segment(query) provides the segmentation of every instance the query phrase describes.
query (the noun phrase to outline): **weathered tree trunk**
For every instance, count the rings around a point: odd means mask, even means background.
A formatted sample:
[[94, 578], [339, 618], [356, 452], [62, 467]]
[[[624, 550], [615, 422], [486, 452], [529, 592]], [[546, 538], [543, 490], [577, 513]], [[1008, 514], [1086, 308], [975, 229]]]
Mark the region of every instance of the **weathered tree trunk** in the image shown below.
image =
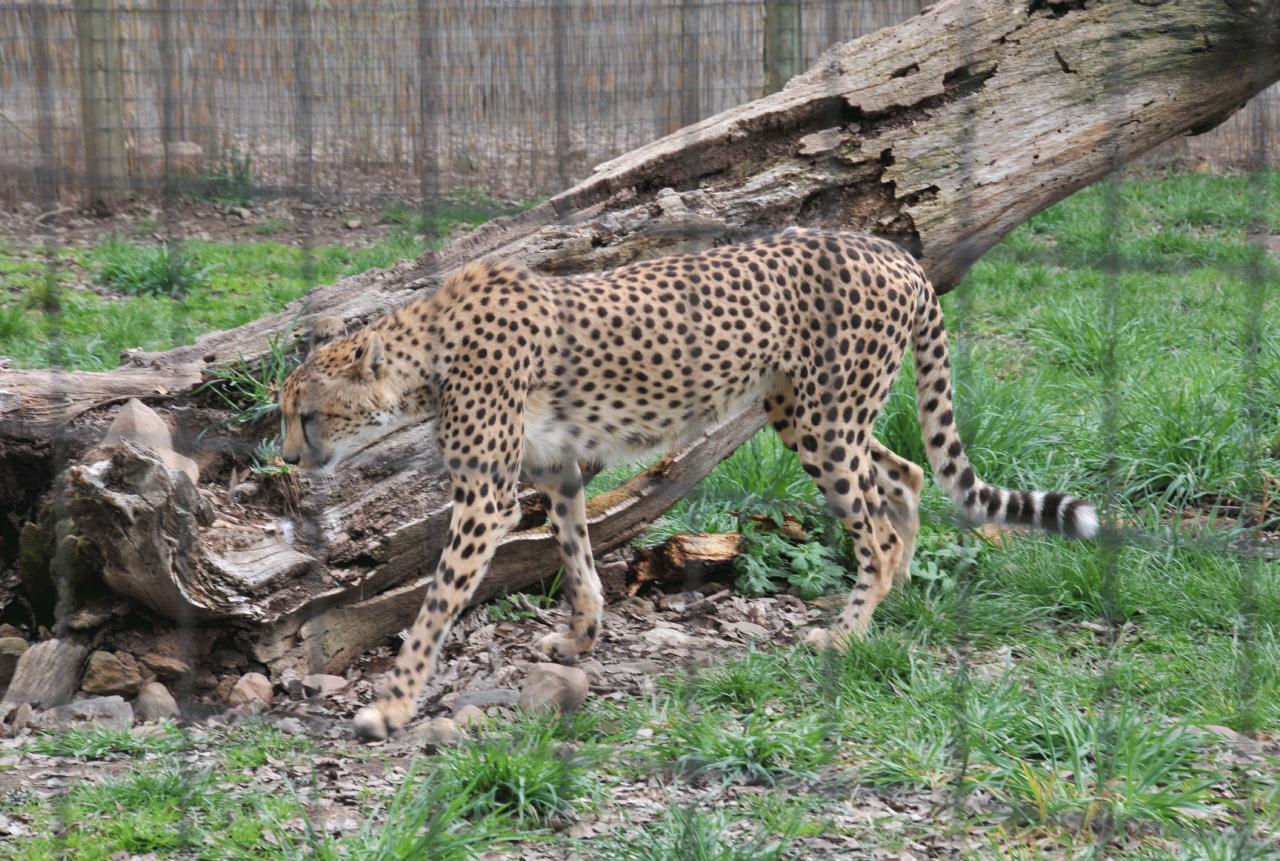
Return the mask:
[[[921, 259], [940, 290], [952, 288], [978, 256], [1024, 219], [1170, 137], [1209, 129], [1280, 75], [1278, 0], [952, 0], [894, 27], [834, 48], [778, 93], [720, 114], [599, 167], [593, 176], [533, 210], [482, 227], [437, 253], [321, 288], [277, 314], [168, 352], [132, 354], [118, 371], [102, 373], [0, 372], [0, 475], [21, 465], [29, 479], [0, 481], [0, 490], [27, 513], [55, 474], [99, 438], [113, 405], [133, 395], [169, 412], [182, 450], [201, 461], [194, 439], [214, 414], [193, 391], [209, 365], [263, 354], [272, 338], [290, 336], [324, 313], [363, 323], [433, 288], [460, 263], [480, 255], [503, 256], [552, 274], [590, 271], [800, 224], [868, 230], [901, 242]], [[206, 480], [234, 469], [222, 455], [204, 455], [205, 495], [215, 509], [211, 523], [156, 511], [184, 496], [134, 452], [116, 447], [66, 471], [59, 509], [101, 553], [107, 582], [171, 618], [239, 621], [249, 628], [258, 660], [285, 663], [303, 652], [332, 669], [407, 622], [426, 583], [447, 514], [447, 497], [423, 432], [397, 434], [367, 451], [328, 493], [308, 496], [315, 517], [298, 517], [285, 504], [240, 506]], [[746, 414], [592, 506], [592, 536], [598, 550], [620, 543], [664, 509], [761, 423]], [[556, 566], [554, 541], [536, 530], [510, 535], [479, 598], [529, 583]], [[149, 567], [110, 548], [125, 538], [184, 547], [171, 564]], [[203, 442], [241, 451], [250, 443], [230, 433], [209, 432]], [[162, 533], [179, 522], [192, 532], [182, 540]], [[309, 523], [321, 523], [300, 541], [287, 538]]]

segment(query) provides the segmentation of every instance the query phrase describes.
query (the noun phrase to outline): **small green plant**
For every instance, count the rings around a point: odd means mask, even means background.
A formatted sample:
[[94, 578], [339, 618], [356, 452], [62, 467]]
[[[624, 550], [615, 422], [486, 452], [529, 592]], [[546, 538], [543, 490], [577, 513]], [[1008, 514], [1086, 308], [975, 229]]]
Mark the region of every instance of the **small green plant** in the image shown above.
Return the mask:
[[831, 759], [834, 740], [828, 740], [828, 729], [812, 714], [793, 719], [769, 716], [758, 710], [744, 717], [730, 715], [714, 710], [700, 711], [678, 710], [670, 718], [654, 745], [654, 750], [660, 759], [666, 761], [677, 775], [692, 781], [707, 779], [738, 779], [753, 783], [771, 785], [780, 777], [806, 774]]
[[707, 668], [682, 680], [679, 693], [688, 699], [709, 707], [723, 707], [748, 712], [755, 712], [771, 701], [779, 700], [793, 693], [794, 687], [786, 683], [790, 669], [785, 661], [773, 654], [750, 652], [746, 656]]
[[995, 796], [1004, 800], [1018, 816], [1033, 824], [1078, 822], [1080, 829], [1122, 830], [1139, 822], [1190, 823], [1189, 815], [1204, 808], [1214, 781], [1198, 763], [1204, 738], [1185, 727], [1154, 726], [1127, 709], [1111, 714], [1055, 703], [1046, 703], [1023, 714], [1008, 713], [991, 732], [977, 734], [976, 745], [980, 755], [994, 767], [983, 781]]
[[734, 566], [739, 575], [736, 584], [739, 591], [749, 595], [763, 595], [789, 588], [802, 598], [813, 599], [846, 583], [845, 568], [840, 562], [836, 550], [820, 542], [810, 541], [796, 543], [788, 540], [778, 533], [747, 527], [744, 523], [745, 551], [735, 559]]
[[747, 837], [738, 833], [728, 834], [728, 822], [722, 813], [710, 814], [691, 809], [674, 808], [662, 819], [623, 835], [611, 837], [592, 849], [592, 857], [606, 861], [778, 861], [786, 856], [787, 846], [798, 834], [800, 819], [793, 817], [783, 823], [780, 832], [775, 838], [766, 833], [754, 833]]
[[277, 477], [291, 473], [292, 468], [283, 461], [279, 437], [274, 438], [261, 440], [255, 448], [251, 456], [250, 471], [256, 476], [266, 478]]
[[190, 252], [177, 245], [137, 245], [113, 236], [96, 248], [92, 255], [96, 263], [96, 276], [99, 283], [115, 291], [137, 296], [181, 298], [196, 288], [208, 285], [210, 268], [198, 266]]
[[248, 154], [241, 155], [233, 150], [223, 155], [210, 172], [195, 177], [189, 181], [189, 186], [195, 195], [231, 206], [247, 207], [252, 204], [255, 194], [252, 156]]
[[[306, 818], [302, 835], [284, 817], [272, 816], [265, 827], [269, 843], [278, 849], [269, 856], [284, 859], [312, 858], [320, 861], [468, 861], [481, 858], [500, 844], [514, 840], [517, 836], [502, 815], [493, 813], [485, 799], [458, 792], [454, 784], [437, 780], [434, 772], [426, 771], [420, 761], [415, 761], [388, 802], [376, 814], [365, 816], [357, 832], [338, 838], [314, 827]], [[249, 859], [254, 856], [232, 851], [229, 857]], [[220, 851], [229, 848], [219, 844]]]
[[550, 728], [525, 725], [520, 733], [485, 735], [443, 754], [434, 779], [452, 787], [452, 792], [474, 800], [473, 812], [481, 814], [508, 814], [522, 824], [547, 825], [569, 819], [578, 803], [590, 797], [596, 786], [584, 770], [597, 756], [594, 748], [568, 745], [558, 742]]
[[540, 594], [521, 592], [515, 595], [503, 594], [489, 604], [486, 610], [489, 619], [493, 622], [518, 621], [537, 617], [537, 609], [550, 609], [557, 605], [564, 569], [560, 567], [550, 582], [543, 581], [543, 590]]
[[231, 730], [220, 738], [217, 745], [221, 749], [224, 766], [233, 771], [256, 769], [266, 765], [269, 760], [283, 760], [300, 756], [314, 749], [314, 743], [305, 736], [287, 734], [260, 720], [255, 719]]
[[209, 369], [209, 380], [196, 389], [196, 393], [209, 392], [234, 411], [231, 424], [251, 424], [277, 411], [279, 394], [287, 377], [300, 362], [299, 354], [291, 345], [291, 332], [270, 338], [267, 353], [255, 364], [241, 357], [237, 362]]

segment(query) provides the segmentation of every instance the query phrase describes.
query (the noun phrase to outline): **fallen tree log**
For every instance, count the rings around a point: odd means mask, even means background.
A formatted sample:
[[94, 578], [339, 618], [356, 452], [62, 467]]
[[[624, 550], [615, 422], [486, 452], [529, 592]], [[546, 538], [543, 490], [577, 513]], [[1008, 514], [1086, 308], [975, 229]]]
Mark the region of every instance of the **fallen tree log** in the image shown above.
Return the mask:
[[[802, 224], [871, 231], [896, 240], [919, 257], [940, 289], [951, 289], [978, 256], [1024, 219], [1173, 136], [1209, 129], [1280, 75], [1278, 0], [1028, 0], [949, 0], [898, 26], [835, 47], [782, 91], [707, 119], [599, 167], [591, 177], [530, 211], [486, 225], [438, 252], [319, 288], [277, 314], [160, 354], [134, 351], [111, 373], [0, 370], [0, 537], [26, 536], [20, 559], [7, 552], [0, 564], [23, 566], [24, 583], [49, 578], [68, 534], [97, 549], [103, 576], [114, 590], [173, 620], [239, 623], [262, 663], [306, 662], [333, 670], [411, 618], [443, 533], [448, 505], [433, 448], [421, 430], [399, 433], [366, 450], [332, 486], [243, 500], [233, 490], [262, 428], [219, 430], [224, 414], [197, 392], [212, 366], [244, 357], [251, 362], [322, 315], [337, 315], [357, 326], [435, 287], [459, 264], [480, 255], [506, 256], [549, 274], [590, 271]], [[592, 539], [601, 552], [635, 534], [761, 424], [760, 416], [745, 414], [592, 505]], [[133, 396], [157, 408], [174, 427], [178, 448], [202, 464], [198, 491], [125, 444], [84, 457], [99, 441], [116, 405]], [[510, 535], [479, 598], [529, 584], [557, 565], [551, 537], [535, 530]], [[163, 555], [111, 547], [127, 539], [181, 547]]]

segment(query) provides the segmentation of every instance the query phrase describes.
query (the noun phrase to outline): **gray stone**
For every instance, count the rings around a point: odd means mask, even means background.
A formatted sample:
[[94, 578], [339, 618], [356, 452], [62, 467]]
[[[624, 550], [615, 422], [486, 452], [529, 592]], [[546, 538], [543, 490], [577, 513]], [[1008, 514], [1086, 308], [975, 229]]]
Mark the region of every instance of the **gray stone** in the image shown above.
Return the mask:
[[527, 712], [544, 712], [548, 711], [569, 712], [579, 707], [587, 696], [589, 681], [585, 672], [575, 667], [567, 667], [557, 664], [540, 664], [530, 669], [526, 683], [520, 694], [519, 707]]
[[438, 717], [428, 721], [412, 733], [412, 737], [424, 746], [434, 748], [455, 746], [460, 742], [461, 735], [454, 721], [450, 718]]
[[81, 725], [92, 725], [127, 730], [133, 725], [134, 714], [130, 705], [120, 695], [88, 698], [63, 705], [37, 715], [33, 723], [37, 727], [46, 729], [71, 727]]
[[23, 734], [32, 723], [36, 712], [28, 703], [16, 703], [4, 701], [0, 701], [0, 737], [7, 735], [15, 737]]
[[466, 730], [480, 728], [487, 720], [487, 714], [476, 705], [466, 704], [454, 710], [453, 717], [454, 721], [459, 728]]
[[139, 722], [155, 722], [175, 719], [180, 715], [177, 703], [166, 687], [157, 681], [143, 685], [133, 705], [135, 717]]
[[19, 658], [29, 647], [27, 641], [20, 637], [13, 636], [0, 638], [0, 691], [4, 690], [8, 685], [14, 674]]
[[24, 651], [19, 657], [4, 699], [15, 702], [26, 702], [37, 708], [51, 708], [68, 703], [79, 688], [82, 668], [89, 651], [87, 647], [66, 639], [51, 639], [34, 644]]
[[129, 400], [120, 408], [102, 441], [103, 445], [126, 440], [154, 452], [169, 469], [184, 472], [194, 484], [198, 483], [199, 471], [197, 464], [191, 459], [174, 451], [172, 445], [172, 438], [168, 426], [156, 412], [135, 398]]
[[490, 690], [474, 691], [465, 691], [457, 694], [454, 700], [454, 708], [455, 712], [468, 705], [473, 705], [483, 709], [494, 706], [513, 707], [518, 703], [520, 695], [518, 691], [513, 689], [499, 688]]
[[262, 674], [250, 672], [243, 675], [233, 686], [227, 697], [227, 702], [233, 706], [242, 706], [249, 705], [255, 702], [259, 703], [264, 707], [272, 705], [273, 693], [271, 682]]

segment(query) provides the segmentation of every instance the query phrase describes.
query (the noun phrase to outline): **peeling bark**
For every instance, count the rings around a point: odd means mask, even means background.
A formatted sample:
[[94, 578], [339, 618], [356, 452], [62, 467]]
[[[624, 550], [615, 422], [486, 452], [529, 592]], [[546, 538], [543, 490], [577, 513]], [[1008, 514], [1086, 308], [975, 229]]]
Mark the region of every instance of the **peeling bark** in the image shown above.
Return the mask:
[[[133, 352], [116, 372], [70, 374], [41, 371], [0, 371], [0, 471], [29, 466], [34, 452], [44, 452], [41, 470], [13, 494], [28, 512], [32, 487], [49, 487], [64, 457], [75, 463], [99, 437], [112, 405], [134, 396], [166, 411], [180, 444], [209, 429], [190, 420], [204, 403], [193, 391], [212, 364], [262, 356], [273, 338], [290, 337], [321, 315], [339, 315], [352, 324], [367, 322], [437, 286], [458, 265], [482, 254], [511, 258], [548, 274], [591, 271], [801, 224], [870, 231], [895, 239], [918, 256], [940, 290], [954, 287], [977, 257], [1026, 218], [1171, 137], [1208, 129], [1280, 76], [1280, 0], [1190, 0], [1161, 4], [1131, 0], [949, 0], [902, 24], [835, 47], [780, 92], [717, 115], [600, 166], [590, 178], [530, 211], [483, 226], [439, 252], [317, 289], [280, 313], [164, 353]], [[216, 509], [210, 525], [199, 525], [194, 498], [173, 492], [149, 514], [120, 500], [149, 498], [145, 488], [96, 487], [88, 466], [72, 467], [82, 503], [70, 509], [101, 546], [152, 516], [159, 539], [171, 528], [188, 529], [181, 562], [159, 567], [132, 561], [131, 578], [154, 578], [144, 590], [115, 579], [115, 587], [164, 615], [232, 620], [246, 625], [263, 662], [289, 662], [303, 653], [330, 670], [408, 621], [429, 575], [449, 510], [434, 450], [419, 430], [393, 435], [362, 453], [335, 488], [309, 490], [298, 513], [280, 501], [234, 504], [219, 487], [200, 488]], [[641, 529], [762, 422], [746, 414], [592, 507], [592, 538], [601, 553]], [[555, 566], [555, 543], [535, 529], [510, 535], [477, 599], [528, 583]], [[228, 452], [223, 462], [252, 445], [252, 435], [205, 434]], [[182, 497], [186, 515], [154, 520], [165, 506]], [[159, 474], [136, 465], [117, 471], [163, 483]]]

